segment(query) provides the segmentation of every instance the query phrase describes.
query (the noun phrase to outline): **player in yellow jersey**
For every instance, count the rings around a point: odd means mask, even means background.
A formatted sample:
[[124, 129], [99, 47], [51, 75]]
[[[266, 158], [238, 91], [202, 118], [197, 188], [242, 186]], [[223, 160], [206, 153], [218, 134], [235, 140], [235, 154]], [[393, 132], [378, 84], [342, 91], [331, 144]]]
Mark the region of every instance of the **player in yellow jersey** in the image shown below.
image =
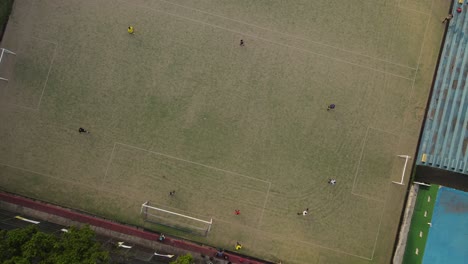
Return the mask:
[[241, 249], [242, 247], [242, 245], [238, 242], [236, 242], [235, 250], [237, 251]]
[[134, 30], [133, 26], [129, 26], [127, 31], [128, 31], [129, 34], [134, 34]]

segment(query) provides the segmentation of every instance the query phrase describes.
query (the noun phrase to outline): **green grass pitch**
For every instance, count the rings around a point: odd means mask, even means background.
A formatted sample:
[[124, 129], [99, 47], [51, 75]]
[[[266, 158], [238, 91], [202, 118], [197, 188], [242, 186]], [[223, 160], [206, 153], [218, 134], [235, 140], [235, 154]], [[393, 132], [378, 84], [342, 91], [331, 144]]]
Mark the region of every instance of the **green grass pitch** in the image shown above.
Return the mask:
[[[390, 182], [400, 180], [403, 161], [397, 154], [414, 156], [420, 128], [444, 29], [440, 22], [450, 2], [437, 0], [391, 1], [344, 0], [332, 1], [106, 0], [98, 1], [16, 0], [2, 46], [16, 52], [17, 56], [7, 56], [0, 66], [0, 76], [7, 76], [11, 81], [0, 83], [0, 189], [79, 209], [101, 216], [158, 230], [158, 226], [143, 222], [139, 213], [141, 204], [147, 200], [160, 207], [204, 219], [214, 218], [212, 230], [206, 238], [175, 233], [212, 245], [233, 249], [236, 241], [243, 242], [242, 253], [285, 263], [390, 263], [406, 188]], [[310, 209], [308, 217], [296, 215], [306, 207]], [[83, 136], [78, 133], [79, 126], [92, 132]], [[134, 36], [127, 33], [128, 25], [136, 27]], [[338, 179], [335, 187], [327, 184], [328, 178]], [[325, 109], [331, 102], [338, 106], [332, 112]], [[170, 190], [176, 190], [176, 197], [169, 197]], [[239, 46], [240, 38], [246, 42], [244, 47]], [[241, 215], [234, 215], [235, 209], [241, 209]]]

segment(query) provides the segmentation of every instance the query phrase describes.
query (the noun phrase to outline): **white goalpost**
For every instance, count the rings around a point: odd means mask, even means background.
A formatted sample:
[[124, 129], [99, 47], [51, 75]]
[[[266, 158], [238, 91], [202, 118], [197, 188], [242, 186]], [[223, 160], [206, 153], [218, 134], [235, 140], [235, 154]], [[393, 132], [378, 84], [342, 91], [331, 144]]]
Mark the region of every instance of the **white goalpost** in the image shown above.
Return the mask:
[[146, 201], [141, 207], [140, 213], [143, 217], [145, 221], [174, 228], [181, 231], [207, 236], [211, 229], [213, 219], [205, 220], [160, 208], [154, 206], [150, 206], [149, 201]]
[[403, 158], [405, 158], [405, 163], [403, 168], [401, 180], [400, 182], [392, 181], [392, 182], [396, 184], [403, 185], [404, 177], [406, 170], [407, 164], [409, 159], [411, 159], [411, 157], [407, 155], [398, 155], [398, 157]]
[[[3, 60], [5, 55], [8, 54], [15, 55], [17, 54], [9, 50], [4, 48], [0, 48], [1, 49], [0, 58], [0, 66]], [[0, 75], [0, 80], [7, 81], [8, 81], [8, 79], [1, 76]]]

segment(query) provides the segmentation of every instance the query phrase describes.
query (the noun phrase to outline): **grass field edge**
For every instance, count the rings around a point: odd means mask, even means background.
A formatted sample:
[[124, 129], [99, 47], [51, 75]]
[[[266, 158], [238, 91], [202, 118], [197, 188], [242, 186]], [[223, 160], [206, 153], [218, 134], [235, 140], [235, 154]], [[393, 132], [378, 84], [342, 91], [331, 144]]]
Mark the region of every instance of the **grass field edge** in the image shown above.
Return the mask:
[[[424, 129], [429, 112], [429, 108], [434, 90], [436, 80], [436, 76], [439, 68], [441, 58], [442, 58], [443, 49], [448, 31], [448, 24], [445, 28], [439, 47], [439, 51], [436, 64], [434, 70], [431, 85], [427, 99], [424, 113], [418, 138], [417, 146], [419, 147], [421, 143], [423, 135]], [[416, 173], [416, 166], [419, 149], [415, 153], [416, 155], [412, 162], [411, 171], [410, 176], [411, 174], [410, 183], [414, 180]], [[397, 251], [398, 243], [400, 239], [400, 234], [398, 233], [394, 242], [392, 257], [393, 260]], [[398, 230], [401, 230], [404, 222], [404, 214], [405, 206], [404, 206], [401, 214], [399, 223]], [[411, 184], [408, 184], [405, 198], [404, 203], [406, 205], [408, 201], [410, 193]], [[448, 13], [452, 10], [454, 3], [452, 0], [447, 11]], [[433, 0], [431, 4], [431, 10], [432, 10], [435, 0]], [[415, 79], [416, 79], [417, 74], [416, 72]], [[412, 89], [412, 94], [414, 90]]]

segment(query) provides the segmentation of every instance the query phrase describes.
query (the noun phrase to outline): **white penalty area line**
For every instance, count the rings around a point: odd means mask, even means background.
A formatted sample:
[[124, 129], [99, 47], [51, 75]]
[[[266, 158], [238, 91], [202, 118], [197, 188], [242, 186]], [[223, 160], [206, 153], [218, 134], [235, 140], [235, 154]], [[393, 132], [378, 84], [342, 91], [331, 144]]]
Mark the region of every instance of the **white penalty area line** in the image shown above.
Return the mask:
[[[21, 108], [32, 111], [38, 111], [40, 107], [42, 100], [48, 81], [53, 64], [54, 63], [58, 47], [58, 43], [56, 42], [43, 39], [36, 37], [31, 37], [31, 39], [34, 39], [54, 45], [54, 48], [47, 72], [43, 87], [42, 86], [41, 94], [38, 101], [37, 106], [33, 107], [25, 106], [16, 104], [12, 104], [8, 103], [7, 104], [11, 106]], [[15, 55], [21, 55], [21, 52]]]
[[53, 64], [54, 63], [58, 47], [58, 44], [54, 42], [48, 41], [37, 38], [35, 39], [41, 40], [54, 45], [54, 49], [52, 57], [46, 77], [42, 91], [40, 96], [39, 99], [36, 109], [39, 110], [42, 100], [44, 94], [52, 68]]
[[113, 159], [116, 146], [116, 143], [114, 143], [112, 151], [107, 165], [104, 177], [105, 180], [107, 177], [108, 171], [111, 165]]
[[367, 127], [366, 131], [362, 145], [362, 147], [359, 160], [358, 161], [357, 166], [353, 183], [351, 191], [351, 193], [354, 193], [354, 190], [357, 179], [357, 175], [358, 176], [361, 163], [363, 157], [364, 151], [366, 144], [367, 138], [369, 133], [370, 127]]
[[268, 200], [271, 187], [271, 183], [270, 181], [268, 189], [266, 193], [265, 200], [263, 206], [258, 222], [258, 226], [259, 228], [263, 219], [264, 214]]
[[161, 153], [149, 150], [134, 146], [128, 145], [123, 143], [115, 142], [115, 144], [117, 144], [121, 145], [125, 147], [131, 148], [143, 151], [168, 158], [188, 163], [200, 166], [218, 171], [219, 171], [239, 176], [256, 181], [262, 182], [271, 185], [271, 182], [269, 181], [259, 179], [249, 176], [248, 176], [238, 173], [214, 167], [200, 163], [188, 160]]

